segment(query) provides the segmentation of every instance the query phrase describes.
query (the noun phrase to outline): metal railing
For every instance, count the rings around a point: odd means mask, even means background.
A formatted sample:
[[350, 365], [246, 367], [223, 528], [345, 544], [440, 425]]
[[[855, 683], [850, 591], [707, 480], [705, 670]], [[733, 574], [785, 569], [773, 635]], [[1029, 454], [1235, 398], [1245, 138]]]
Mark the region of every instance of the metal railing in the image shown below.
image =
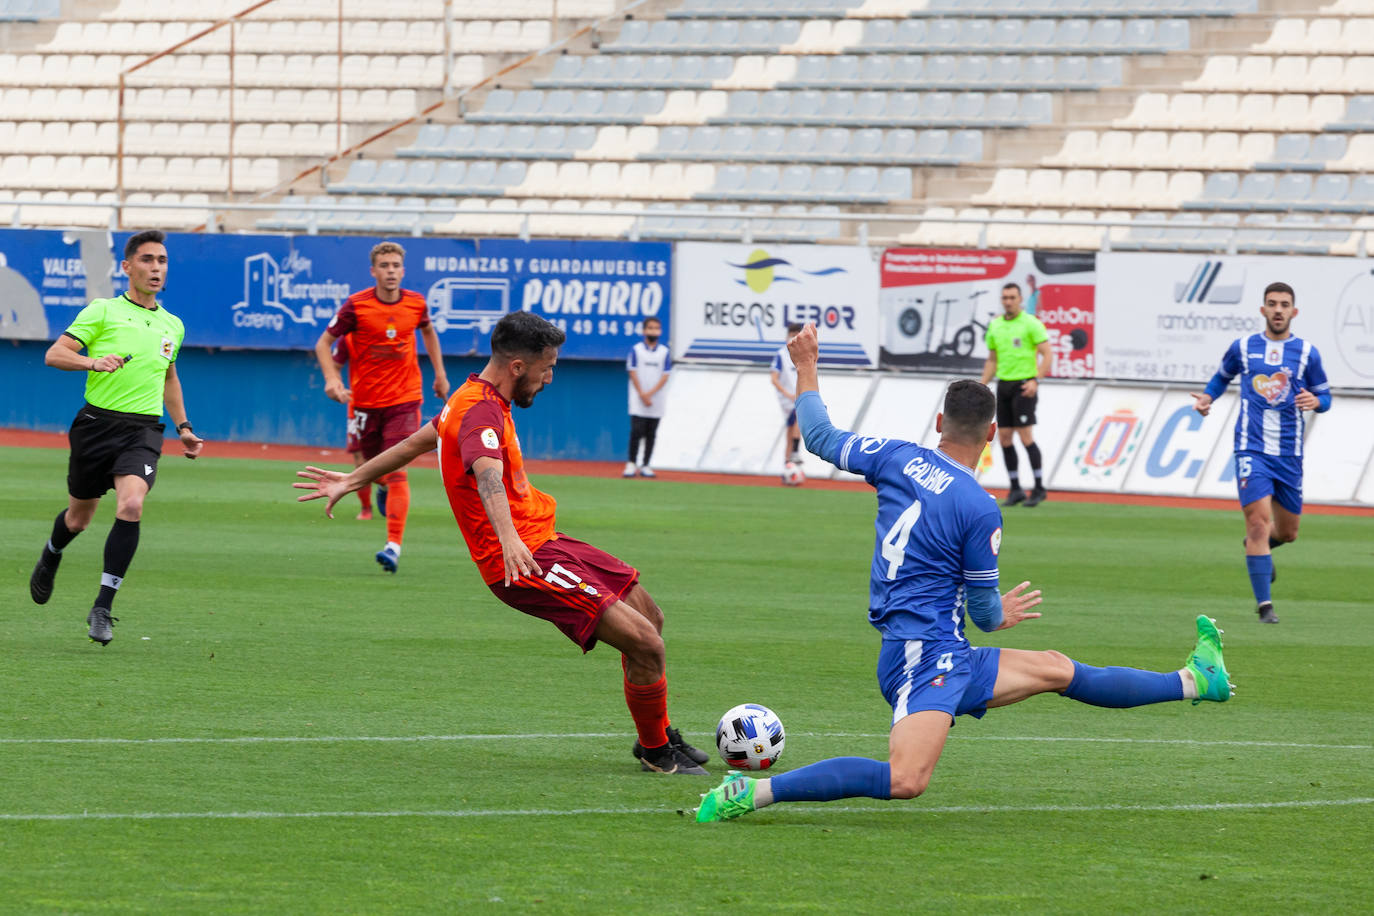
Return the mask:
[[[1258, 226], [1179, 223], [1165, 219], [1133, 220], [1053, 217], [957, 216], [925, 217], [921, 214], [878, 212], [760, 212], [743, 208], [704, 210], [678, 206], [635, 210], [591, 206], [573, 211], [533, 210], [511, 204], [472, 210], [397, 203], [346, 203], [342, 198], [336, 203], [199, 203], [55, 201], [0, 201], [0, 210], [11, 208], [10, 228], [55, 228], [47, 224], [23, 222], [24, 208], [107, 209], [109, 215], [102, 228], [121, 229], [124, 211], [244, 212], [265, 214], [296, 213], [309, 215], [299, 230], [261, 229], [260, 234], [289, 233], [319, 234], [321, 216], [340, 213], [377, 214], [380, 218], [412, 213], [416, 218], [410, 227], [388, 226], [389, 232], [376, 229], [330, 229], [338, 234], [447, 236], [426, 227], [437, 218], [520, 218], [516, 232], [491, 231], [490, 235], [514, 235], [525, 240], [535, 237], [568, 237], [566, 230], [537, 228], [539, 223], [553, 220], [556, 226], [575, 218], [628, 220], [630, 225], [621, 232], [607, 231], [578, 237], [622, 238], [635, 242], [648, 235], [658, 239], [742, 241], [750, 244], [767, 224], [782, 222], [809, 225], [839, 224], [852, 228], [852, 235], [824, 236], [819, 234], [796, 240], [823, 243], [904, 245], [984, 249], [1000, 245], [988, 235], [994, 227], [1075, 227], [1102, 230], [1097, 245], [1052, 244], [1044, 247], [1102, 251], [1139, 246], [1127, 238], [1113, 238], [1113, 231], [1198, 229], [1214, 237], [1214, 244], [1195, 239], [1176, 246], [1178, 250], [1227, 254], [1256, 250], [1266, 253], [1321, 254], [1367, 257], [1373, 224], [1354, 219], [1339, 223]], [[1267, 230], [1282, 232], [1314, 231], [1347, 234], [1356, 236], [1353, 249], [1333, 252], [1330, 246], [1296, 243], [1285, 253], [1282, 238], [1257, 247], [1246, 242], [1249, 233]], [[976, 228], [977, 236], [972, 241], [912, 240], [910, 226], [922, 224]], [[678, 232], [655, 225], [671, 218], [719, 224], [720, 228]], [[200, 228], [213, 233], [223, 229], [214, 216]], [[1151, 240], [1149, 250], [1171, 250], [1168, 240]]]
[[[345, 145], [343, 108], [344, 86], [345, 2], [338, 0], [336, 18], [336, 64], [334, 136], [336, 146], [332, 155], [268, 189], [254, 194], [252, 200], [260, 200], [282, 192], [296, 183], [406, 126], [417, 122], [448, 104], [456, 102], [461, 106], [463, 99], [522, 66], [565, 47], [572, 41], [624, 16], [649, 0], [636, 0], [616, 9], [613, 13], [559, 38], [560, 23], [558, 0], [551, 0], [550, 37], [554, 40], [546, 47], [525, 56], [470, 85], [457, 89], [453, 85], [454, 52], [452, 35], [455, 18], [452, 0], [443, 0], [443, 60], [441, 85], [433, 88], [441, 94], [440, 100], [412, 114], [393, 122], [351, 145]], [[259, 0], [249, 6], [122, 70], [117, 77], [116, 142], [116, 196], [122, 201], [126, 199], [125, 165], [129, 83], [139, 72], [218, 33], [228, 33], [227, 148], [227, 177], [225, 194], [234, 197], [235, 128], [237, 121], [235, 106], [236, 91], [239, 87], [236, 66], [239, 26], [254, 14], [278, 0]], [[124, 205], [116, 208], [116, 220]]]

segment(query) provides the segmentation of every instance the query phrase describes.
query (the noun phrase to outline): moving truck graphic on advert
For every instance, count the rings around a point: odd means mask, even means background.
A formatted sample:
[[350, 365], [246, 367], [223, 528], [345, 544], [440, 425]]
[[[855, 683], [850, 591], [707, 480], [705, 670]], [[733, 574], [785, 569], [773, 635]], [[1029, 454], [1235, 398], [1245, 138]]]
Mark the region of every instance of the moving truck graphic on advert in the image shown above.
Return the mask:
[[510, 281], [506, 278], [478, 277], [443, 277], [430, 286], [426, 299], [431, 319], [437, 331], [474, 329], [485, 336], [502, 317], [510, 311]]

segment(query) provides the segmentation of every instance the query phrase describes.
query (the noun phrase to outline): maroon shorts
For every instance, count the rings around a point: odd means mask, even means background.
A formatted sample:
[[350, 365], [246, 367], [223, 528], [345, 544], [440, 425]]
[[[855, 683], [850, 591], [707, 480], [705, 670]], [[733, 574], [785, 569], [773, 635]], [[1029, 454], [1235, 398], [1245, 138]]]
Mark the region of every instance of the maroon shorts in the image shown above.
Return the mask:
[[361, 451], [362, 446], [359, 438], [360, 424], [355, 408], [350, 403], [348, 410], [346, 428], [346, 453], [356, 453]]
[[349, 451], [360, 450], [366, 459], [370, 459], [403, 440], [418, 430], [420, 425], [421, 401], [416, 401], [379, 408], [354, 408], [350, 423], [356, 431], [349, 444], [356, 441], [357, 449], [350, 447]]
[[494, 595], [503, 602], [521, 612], [551, 622], [586, 653], [596, 645], [595, 630], [604, 611], [617, 601], [638, 582], [638, 571], [615, 557], [585, 542], [561, 534], [535, 551], [533, 555], [544, 574], [542, 578], [524, 578], [507, 586], [498, 581], [489, 586]]

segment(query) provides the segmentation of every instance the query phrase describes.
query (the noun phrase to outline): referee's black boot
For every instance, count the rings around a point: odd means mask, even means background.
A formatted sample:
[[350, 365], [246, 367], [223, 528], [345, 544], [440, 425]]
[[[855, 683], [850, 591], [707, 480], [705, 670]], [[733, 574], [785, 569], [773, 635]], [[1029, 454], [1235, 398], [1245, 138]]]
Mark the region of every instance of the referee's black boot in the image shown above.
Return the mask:
[[1026, 500], [1027, 494], [1019, 487], [1015, 487], [1010, 490], [1007, 496], [1002, 503], [1002, 506], [1006, 507], [1018, 504]]
[[51, 552], [45, 544], [39, 559], [33, 570], [30, 580], [30, 592], [33, 601], [38, 604], [45, 604], [51, 598], [55, 575], [63, 555]]
[[1033, 507], [1038, 505], [1047, 498], [1047, 492], [1043, 486], [1035, 486], [1024, 502], [1024, 507]]
[[90, 639], [99, 643], [103, 646], [108, 645], [113, 637], [112, 626], [119, 619], [112, 616], [109, 609], [97, 606], [92, 608], [87, 619], [89, 626], [88, 635]]

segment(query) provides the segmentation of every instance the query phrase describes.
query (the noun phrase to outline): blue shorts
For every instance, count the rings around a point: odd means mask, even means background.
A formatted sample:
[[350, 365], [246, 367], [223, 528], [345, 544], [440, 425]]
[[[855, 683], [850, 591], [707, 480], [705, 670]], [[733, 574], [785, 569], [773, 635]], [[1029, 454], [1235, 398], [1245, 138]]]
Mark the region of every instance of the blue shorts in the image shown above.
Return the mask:
[[1000, 648], [972, 647], [965, 643], [943, 643], [925, 644], [919, 640], [883, 640], [876, 674], [883, 694], [893, 709], [893, 725], [912, 713], [929, 710], [943, 711], [954, 717], [965, 713], [981, 719], [992, 696], [1000, 661]]
[[1300, 456], [1290, 456], [1282, 457], [1247, 451], [1235, 453], [1234, 458], [1239, 501], [1243, 507], [1270, 495], [1285, 509], [1294, 514], [1302, 514], [1302, 460]]

